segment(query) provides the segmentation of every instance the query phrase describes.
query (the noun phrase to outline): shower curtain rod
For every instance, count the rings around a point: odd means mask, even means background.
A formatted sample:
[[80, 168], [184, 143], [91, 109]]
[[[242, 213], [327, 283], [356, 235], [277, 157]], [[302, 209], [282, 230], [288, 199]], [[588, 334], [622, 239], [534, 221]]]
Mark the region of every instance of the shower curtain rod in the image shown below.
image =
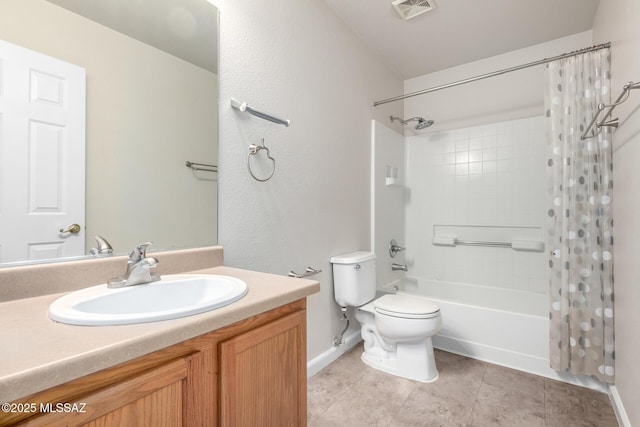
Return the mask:
[[577, 55], [610, 47], [611, 42], [605, 43], [548, 58], [500, 70], [477, 76], [430, 88], [374, 102], [374, 107], [380, 105], [424, 94], [476, 81], [527, 68], [539, 65]]

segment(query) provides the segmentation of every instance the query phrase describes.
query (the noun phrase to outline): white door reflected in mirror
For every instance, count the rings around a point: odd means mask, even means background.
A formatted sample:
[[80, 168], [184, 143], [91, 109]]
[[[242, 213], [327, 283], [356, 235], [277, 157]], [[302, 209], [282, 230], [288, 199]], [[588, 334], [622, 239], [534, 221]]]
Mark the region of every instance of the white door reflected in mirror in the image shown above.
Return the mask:
[[0, 152], [2, 156], [0, 179], [2, 183], [0, 200], [3, 219], [0, 223], [0, 263], [84, 255], [84, 230], [77, 224], [77, 229], [63, 232], [71, 223], [84, 223], [85, 163], [85, 69], [83, 68], [4, 41], [0, 41]]

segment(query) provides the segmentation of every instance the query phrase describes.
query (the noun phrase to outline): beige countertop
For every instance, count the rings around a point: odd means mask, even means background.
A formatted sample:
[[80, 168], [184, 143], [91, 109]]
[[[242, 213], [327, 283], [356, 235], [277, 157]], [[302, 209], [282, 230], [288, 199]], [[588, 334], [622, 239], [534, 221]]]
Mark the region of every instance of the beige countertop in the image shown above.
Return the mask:
[[205, 313], [177, 319], [148, 323], [117, 326], [75, 326], [58, 323], [49, 319], [47, 313], [48, 306], [62, 294], [47, 295], [0, 303], [0, 403], [9, 402], [115, 365], [209, 332], [313, 294], [320, 290], [320, 284], [314, 280], [297, 279], [221, 266], [190, 272], [232, 276], [245, 281], [249, 289], [247, 295], [233, 304]]

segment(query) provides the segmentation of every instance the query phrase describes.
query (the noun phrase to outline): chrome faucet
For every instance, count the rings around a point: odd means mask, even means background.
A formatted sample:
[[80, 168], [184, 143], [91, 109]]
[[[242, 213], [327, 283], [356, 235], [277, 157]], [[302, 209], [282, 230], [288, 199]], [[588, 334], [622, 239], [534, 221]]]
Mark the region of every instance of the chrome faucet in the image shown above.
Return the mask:
[[155, 257], [146, 257], [146, 248], [153, 243], [149, 242], [139, 245], [129, 254], [129, 258], [125, 275], [120, 277], [109, 280], [107, 286], [110, 288], [117, 288], [131, 286], [148, 283], [160, 280], [160, 276], [151, 274], [151, 269], [155, 267], [159, 262]]
[[391, 265], [393, 271], [403, 271], [408, 272], [408, 268], [407, 265], [403, 265], [395, 263], [392, 263], [392, 267]]
[[89, 254], [96, 256], [100, 256], [111, 255], [113, 254], [113, 249], [110, 243], [104, 238], [100, 236], [95, 236], [96, 243], [97, 247], [90, 249]]

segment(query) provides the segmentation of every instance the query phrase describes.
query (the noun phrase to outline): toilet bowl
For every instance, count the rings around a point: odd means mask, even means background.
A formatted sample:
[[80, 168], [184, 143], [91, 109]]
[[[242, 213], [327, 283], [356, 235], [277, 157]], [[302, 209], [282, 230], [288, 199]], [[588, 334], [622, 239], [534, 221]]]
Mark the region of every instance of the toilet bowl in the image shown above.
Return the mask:
[[[361, 358], [369, 366], [388, 373], [422, 382], [431, 382], [436, 380], [439, 376], [436, 366], [431, 337], [441, 329], [442, 321], [439, 307], [425, 298], [403, 295], [388, 294], [358, 308], [355, 316], [362, 326], [361, 336], [365, 342], [365, 349]], [[394, 304], [394, 311], [390, 311], [387, 304], [391, 299]]]
[[416, 296], [388, 294], [374, 300], [375, 322], [379, 332], [389, 340], [395, 342], [405, 342], [430, 337], [439, 331], [442, 325], [439, 307], [427, 299]]
[[386, 294], [376, 298], [375, 265], [375, 255], [365, 252], [356, 252], [331, 258], [334, 272], [334, 288], [336, 300], [342, 307], [349, 306], [357, 307], [356, 318], [361, 323], [361, 334], [364, 341], [364, 351], [361, 358], [368, 365], [376, 369], [395, 375], [423, 382], [435, 381], [438, 376], [431, 339], [441, 328], [442, 320], [439, 308], [436, 304], [423, 297], [393, 294]]

